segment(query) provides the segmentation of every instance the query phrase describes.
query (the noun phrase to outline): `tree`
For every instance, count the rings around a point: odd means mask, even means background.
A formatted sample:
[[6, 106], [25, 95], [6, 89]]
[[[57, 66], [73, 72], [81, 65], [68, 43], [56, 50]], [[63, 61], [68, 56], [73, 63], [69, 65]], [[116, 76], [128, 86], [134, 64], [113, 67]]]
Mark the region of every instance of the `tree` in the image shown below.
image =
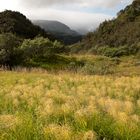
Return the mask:
[[[103, 52], [103, 51], [98, 51], [101, 50], [97, 48], [101, 48], [103, 50], [108, 46], [106, 50], [107, 54], [114, 56], [115, 55], [128, 55], [136, 53], [140, 49], [137, 49], [137, 45], [140, 41], [140, 0], [134, 0], [131, 5], [127, 6], [124, 10], [122, 10], [119, 12], [117, 17], [111, 20], [105, 21], [102, 23], [100, 25], [96, 30], [92, 33], [87, 34], [81, 42], [77, 46], [77, 44], [72, 47], [75, 52], [87, 52], [91, 53], [91, 52], [95, 54], [99, 52]], [[128, 46], [126, 47], [121, 47], [123, 46]], [[133, 49], [134, 51], [129, 51]]]
[[6, 11], [0, 12], [0, 34], [3, 33], [11, 33], [15, 34], [20, 37], [23, 38], [27, 38], [25, 39], [32, 38], [33, 38], [39, 35], [46, 37], [47, 37], [52, 40], [54, 40], [54, 36], [52, 36], [49, 32], [48, 34], [45, 30], [38, 26], [33, 24], [28, 18], [21, 13], [19, 12], [8, 10], [4, 10]]
[[21, 52], [20, 51], [19, 47], [21, 43], [21, 39], [20, 39], [14, 35], [10, 33], [6, 33], [4, 34], [0, 34], [0, 65], [4, 65], [10, 69], [11, 70], [13, 66], [19, 63], [20, 59], [19, 57]]
[[65, 49], [63, 49], [64, 47], [60, 42], [56, 41], [53, 42], [51, 41], [47, 38], [39, 37], [37, 37], [33, 39], [28, 39], [24, 40], [21, 46], [21, 48], [24, 53], [23, 52], [24, 58], [25, 63], [28, 62], [33, 59], [38, 59], [43, 58], [54, 55], [63, 51]]

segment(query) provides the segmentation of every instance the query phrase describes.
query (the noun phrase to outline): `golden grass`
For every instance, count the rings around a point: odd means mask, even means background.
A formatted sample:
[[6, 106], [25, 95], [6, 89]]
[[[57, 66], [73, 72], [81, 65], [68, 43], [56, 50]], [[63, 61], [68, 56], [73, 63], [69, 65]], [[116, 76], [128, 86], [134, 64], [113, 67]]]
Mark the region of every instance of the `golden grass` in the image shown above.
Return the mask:
[[[32, 139], [63, 140], [83, 140], [108, 139], [139, 139], [140, 125], [140, 77], [136, 76], [131, 77], [101, 76], [86, 76], [75, 74], [71, 74], [65, 73], [56, 75], [44, 73], [44, 74], [34, 72], [30, 73], [4, 72], [0, 72], [1, 80], [0, 78], [0, 139]], [[2, 129], [1, 124], [6, 126], [12, 126], [14, 122], [17, 125], [15, 129], [9, 131], [9, 127]], [[21, 123], [16, 123], [19, 119]], [[16, 131], [20, 128], [20, 132]], [[3, 138], [3, 133], [5, 134]]]

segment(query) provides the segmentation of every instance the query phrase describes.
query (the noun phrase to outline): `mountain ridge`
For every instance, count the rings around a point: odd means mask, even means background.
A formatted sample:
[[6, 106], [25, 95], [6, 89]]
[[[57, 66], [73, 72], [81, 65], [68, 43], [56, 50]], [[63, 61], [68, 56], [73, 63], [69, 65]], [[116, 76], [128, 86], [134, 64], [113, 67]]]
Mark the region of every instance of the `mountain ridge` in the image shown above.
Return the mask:
[[70, 28], [70, 27], [63, 23], [59, 21], [55, 20], [32, 20], [32, 21], [34, 24], [39, 26], [39, 25], [44, 29], [47, 31], [57, 32], [60, 33], [58, 32], [63, 33], [68, 33], [75, 34], [79, 35], [79, 33], [78, 33]]
[[70, 27], [63, 23], [59, 21], [53, 20], [32, 20], [32, 22], [36, 25], [40, 26], [42, 28], [46, 31], [50, 33], [51, 35], [52, 33], [54, 37], [55, 36], [56, 39], [60, 40], [65, 44], [72, 44], [77, 42], [81, 40], [82, 39], [82, 35], [81, 35], [75, 31], [70, 28]]

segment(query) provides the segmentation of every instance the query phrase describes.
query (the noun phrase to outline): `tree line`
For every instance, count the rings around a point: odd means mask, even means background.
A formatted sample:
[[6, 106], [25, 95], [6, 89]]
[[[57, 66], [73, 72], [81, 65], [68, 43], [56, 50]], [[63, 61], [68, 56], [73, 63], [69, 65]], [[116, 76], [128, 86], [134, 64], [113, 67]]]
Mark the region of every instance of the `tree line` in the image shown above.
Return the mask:
[[47, 38], [42, 37], [40, 36], [36, 37], [33, 39], [22, 39], [15, 35], [11, 33], [2, 33], [4, 34], [0, 34], [0, 65], [6, 66], [7, 68], [11, 70], [12, 68], [13, 67], [19, 65], [26, 65], [35, 59], [40, 59], [56, 55], [65, 51], [65, 49], [64, 45], [57, 41], [52, 41]]

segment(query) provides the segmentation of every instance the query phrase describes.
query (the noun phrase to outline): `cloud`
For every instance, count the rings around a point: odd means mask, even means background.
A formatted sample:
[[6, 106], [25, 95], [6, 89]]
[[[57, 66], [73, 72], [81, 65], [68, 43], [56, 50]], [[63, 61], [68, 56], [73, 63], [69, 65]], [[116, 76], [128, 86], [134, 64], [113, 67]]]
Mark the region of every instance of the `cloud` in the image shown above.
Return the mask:
[[112, 16], [105, 14], [99, 13], [101, 14], [94, 13], [90, 13], [74, 11], [70, 11], [58, 10], [51, 8], [47, 9], [43, 9], [37, 10], [33, 12], [27, 11], [24, 14], [28, 16], [28, 18], [33, 19], [40, 19], [40, 20], [44, 19], [51, 20], [55, 20], [60, 21], [66, 24], [71, 28], [80, 32], [81, 33], [87, 33], [88, 31], [92, 31], [96, 29], [100, 23], [106, 19], [111, 19], [112, 17]]
[[18, 1], [16, 0], [0, 0], [0, 11], [2, 11], [6, 9], [11, 9], [12, 10], [16, 9], [16, 8], [18, 5]]
[[57, 20], [66, 24], [72, 28], [83, 33], [88, 32], [86, 31], [91, 31], [98, 27], [99, 24], [106, 19], [111, 19], [116, 13], [120, 9], [128, 4], [129, 4], [134, 0], [9, 0], [0, 0], [1, 4], [0, 5], [0, 11], [7, 9], [15, 10], [19, 11], [24, 14], [29, 18], [31, 19], [52, 20]]
[[36, 7], [40, 8], [38, 7], [42, 8], [40, 7], [47, 7], [57, 5], [63, 5], [67, 4], [80, 6], [83, 7], [102, 7], [111, 8], [116, 6], [121, 3], [125, 3], [126, 4], [131, 2], [133, 0], [19, 0], [19, 2], [20, 2], [25, 6], [29, 6], [27, 7], [31, 6], [36, 8]]
[[[122, 4], [122, 5], [126, 5], [131, 2], [133, 1], [131, 0], [19, 0], [20, 5], [22, 5], [22, 7], [25, 7], [26, 11], [25, 15], [29, 15], [27, 16], [31, 19], [40, 19], [53, 20], [57, 20], [66, 24], [72, 28], [82, 33], [86, 33], [86, 32], [94, 30], [98, 27], [100, 23], [107, 19], [107, 20], [113, 18], [114, 15], [106, 12], [100, 12], [100, 10], [101, 8], [112, 9], [111, 11], [113, 11], [113, 7], [115, 10], [115, 7]], [[86, 7], [86, 9], [100, 9], [95, 12], [88, 13], [86, 10], [80, 10], [83, 9]]]

